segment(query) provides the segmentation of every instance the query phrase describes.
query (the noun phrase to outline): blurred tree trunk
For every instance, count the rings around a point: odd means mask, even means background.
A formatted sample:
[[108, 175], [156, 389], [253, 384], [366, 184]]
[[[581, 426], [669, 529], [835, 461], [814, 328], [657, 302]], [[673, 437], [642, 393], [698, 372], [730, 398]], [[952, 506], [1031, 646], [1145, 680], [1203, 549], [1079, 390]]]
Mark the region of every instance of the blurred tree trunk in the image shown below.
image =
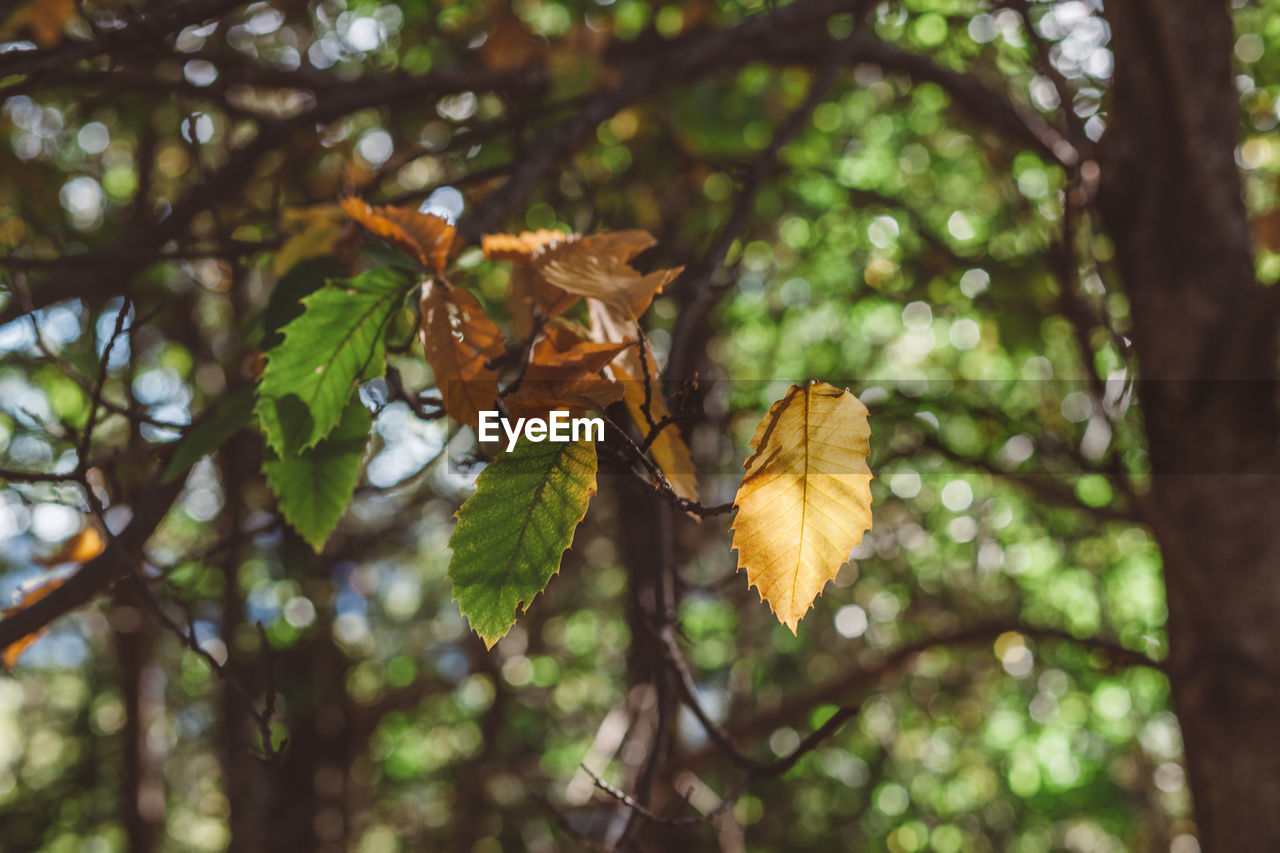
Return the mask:
[[[270, 778], [252, 752], [260, 747], [254, 724], [240, 696], [227, 683], [221, 686], [219, 740], [221, 766], [229, 808], [230, 850], [251, 851], [264, 849]], [[258, 465], [256, 439], [243, 433], [233, 439], [218, 457], [226, 495], [219, 532], [230, 540], [223, 561], [223, 584], [221, 638], [227, 650], [227, 672], [242, 683], [254, 683], [247, 671], [253, 665], [240, 648], [245, 622], [239, 570], [245, 556], [247, 540], [242, 531], [246, 512], [243, 497], [246, 482]]]
[[1174, 703], [1182, 726], [1201, 847], [1207, 851], [1277, 850], [1280, 845], [1280, 623], [1280, 425], [1275, 396], [1277, 290], [1259, 287], [1254, 274], [1249, 226], [1234, 158], [1239, 116], [1231, 59], [1235, 38], [1226, 3], [1201, 0], [1123, 0], [1107, 4], [1116, 68], [1107, 132], [1100, 148], [1100, 201], [1133, 315], [1133, 339], [1143, 380], [1139, 389], [1154, 476], [1149, 517], [1164, 556], [1169, 613], [1170, 673]]
[[151, 723], [157, 719], [163, 699], [163, 679], [153, 666], [155, 640], [152, 626], [135, 586], [126, 582], [117, 592], [110, 617], [125, 709], [125, 724], [121, 733], [123, 744], [123, 771], [119, 790], [121, 814], [129, 849], [133, 853], [147, 853], [155, 848], [164, 822], [165, 794], [161, 757], [155, 754], [148, 733]]
[[346, 684], [349, 663], [333, 638], [332, 621], [331, 561], [317, 556], [294, 532], [286, 530], [284, 552], [290, 577], [306, 577], [303, 590], [315, 604], [317, 619], [293, 646], [276, 654], [276, 675], [289, 741], [279, 765], [274, 767], [272, 812], [268, 817], [268, 849], [299, 850], [333, 853], [347, 849], [349, 825], [346, 768], [350, 765]]

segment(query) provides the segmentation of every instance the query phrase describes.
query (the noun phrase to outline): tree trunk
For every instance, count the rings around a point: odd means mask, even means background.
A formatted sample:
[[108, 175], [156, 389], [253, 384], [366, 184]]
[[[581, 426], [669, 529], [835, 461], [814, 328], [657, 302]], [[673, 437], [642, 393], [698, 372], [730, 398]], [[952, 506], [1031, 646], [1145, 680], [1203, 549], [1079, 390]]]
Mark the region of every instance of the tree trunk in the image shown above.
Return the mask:
[[1107, 131], [1099, 149], [1101, 211], [1132, 308], [1133, 340], [1142, 380], [1139, 391], [1153, 474], [1149, 518], [1163, 554], [1169, 613], [1169, 677], [1184, 740], [1198, 830], [1203, 851], [1280, 850], [1280, 552], [1280, 425], [1275, 396], [1277, 291], [1258, 286], [1253, 270], [1249, 229], [1234, 156], [1239, 113], [1231, 63], [1234, 35], [1226, 3], [1201, 0], [1119, 0], [1106, 4], [1116, 65]]

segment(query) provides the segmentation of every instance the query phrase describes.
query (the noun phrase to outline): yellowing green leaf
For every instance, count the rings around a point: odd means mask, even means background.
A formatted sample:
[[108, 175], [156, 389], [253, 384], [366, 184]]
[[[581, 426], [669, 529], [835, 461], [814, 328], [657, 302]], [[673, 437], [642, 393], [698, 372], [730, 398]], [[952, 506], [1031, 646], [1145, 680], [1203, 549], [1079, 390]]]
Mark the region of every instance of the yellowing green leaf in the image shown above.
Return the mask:
[[448, 572], [453, 584], [453, 595], [473, 629], [490, 649], [515, 623], [518, 608], [522, 612], [558, 570], [563, 552], [567, 549], [596, 489], [597, 457], [593, 441], [533, 443], [523, 438], [512, 451], [499, 455], [477, 478], [476, 491], [457, 512], [458, 523], [449, 543], [453, 553]]
[[505, 350], [500, 330], [484, 312], [478, 301], [468, 291], [429, 280], [423, 285], [420, 305], [422, 317], [420, 335], [426, 357], [432, 369], [446, 412], [460, 423], [475, 426], [479, 411], [493, 409], [498, 390], [496, 371], [486, 366], [487, 359], [501, 355]]
[[828, 581], [834, 578], [872, 524], [870, 482], [872, 475], [866, 463], [870, 434], [867, 409], [851, 392], [823, 383], [792, 387], [759, 424], [750, 445], [755, 453], [745, 462], [745, 475], [734, 501], [738, 511], [731, 530], [740, 568], [745, 569], [749, 584], [756, 587], [780, 621], [794, 631]]

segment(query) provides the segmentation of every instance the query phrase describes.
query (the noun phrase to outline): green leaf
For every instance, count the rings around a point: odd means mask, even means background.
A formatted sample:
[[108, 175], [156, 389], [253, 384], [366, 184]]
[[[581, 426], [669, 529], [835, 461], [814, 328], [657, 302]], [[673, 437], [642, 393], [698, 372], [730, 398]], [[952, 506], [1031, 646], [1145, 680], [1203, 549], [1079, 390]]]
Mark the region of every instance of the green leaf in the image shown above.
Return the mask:
[[558, 570], [563, 552], [571, 544], [575, 529], [585, 515], [590, 498], [596, 491], [597, 458], [594, 443], [587, 441], [564, 443], [533, 443], [522, 439], [512, 451], [500, 455], [479, 475], [476, 491], [457, 512], [458, 523], [449, 543], [453, 553], [448, 572], [453, 584], [453, 595], [470, 624], [490, 649], [515, 623], [517, 608], [532, 601]]
[[358, 399], [354, 399], [343, 410], [339, 424], [326, 438], [296, 456], [282, 457], [269, 450], [263, 469], [270, 487], [276, 495], [282, 515], [318, 553], [347, 507], [355, 489], [371, 424], [371, 416]]
[[334, 256], [326, 255], [303, 260], [294, 265], [279, 278], [272, 290], [262, 317], [264, 335], [262, 350], [269, 350], [277, 346], [283, 339], [281, 329], [303, 313], [303, 300], [331, 280], [342, 279], [346, 271]]
[[402, 305], [410, 277], [395, 270], [378, 269], [349, 280], [331, 283], [315, 291], [303, 301], [306, 311], [283, 327], [284, 340], [267, 353], [267, 363], [258, 392], [257, 411], [268, 445], [283, 457], [293, 456], [324, 438], [337, 425], [358, 379], [379, 375], [384, 368], [385, 342], [382, 332], [393, 312]]
[[181, 476], [198, 460], [218, 447], [247, 424], [251, 417], [254, 403], [253, 386], [246, 385], [229, 392], [217, 401], [210, 412], [203, 418], [182, 438], [162, 476], [161, 483], [166, 484]]

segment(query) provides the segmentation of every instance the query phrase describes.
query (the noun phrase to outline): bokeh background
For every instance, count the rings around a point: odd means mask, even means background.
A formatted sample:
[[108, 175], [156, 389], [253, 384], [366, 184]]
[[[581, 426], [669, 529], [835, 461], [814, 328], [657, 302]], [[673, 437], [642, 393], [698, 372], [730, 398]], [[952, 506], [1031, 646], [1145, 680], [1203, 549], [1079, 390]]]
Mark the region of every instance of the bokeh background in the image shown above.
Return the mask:
[[[158, 620], [127, 582], [51, 627], [0, 680], [0, 847], [7, 851], [230, 850], [567, 850], [591, 843], [729, 850], [1049, 851], [1198, 850], [1178, 724], [1160, 666], [1167, 646], [1160, 552], [1131, 509], [1149, 468], [1130, 386], [1129, 308], [1111, 273], [1112, 246], [1085, 212], [1072, 227], [1078, 294], [1064, 297], [1057, 252], [1073, 173], [1053, 155], [1054, 139], [1101, 140], [1113, 68], [1109, 25], [1093, 2], [1006, 4], [950, 0], [847, 4], [779, 22], [725, 49], [700, 40], [750, 19], [807, 7], [729, 0], [498, 3], [354, 0], [194, 3], [35, 0], [11, 7], [0, 38], [0, 450], [6, 470], [66, 473], [77, 466], [94, 376], [123, 309], [125, 333], [110, 350], [103, 392], [120, 410], [102, 413], [90, 452], [108, 519], [121, 520], [148, 486], [151, 460], [216, 398], [254, 375], [266, 300], [294, 262], [330, 253], [351, 270], [396, 261], [392, 250], [363, 238], [335, 205], [343, 193], [435, 211], [481, 230], [645, 228], [660, 242], [638, 262], [647, 269], [684, 263], [704, 287], [671, 286], [645, 318], [673, 391], [698, 376], [680, 417], [710, 504], [731, 500], [751, 430], [790, 383], [816, 378], [850, 386], [872, 410], [875, 527], [793, 636], [736, 574], [725, 516], [693, 523], [609, 470], [558, 576], [491, 653], [466, 627], [445, 578], [453, 513], [472, 488], [471, 435], [419, 417], [377, 381], [361, 392], [378, 413], [361, 488], [329, 546], [317, 556], [283, 525], [260, 473], [261, 439], [246, 429], [197, 466], [145, 554], [154, 596], [260, 703], [275, 694], [274, 732], [284, 757], [265, 761], [243, 700]], [[678, 626], [703, 705], [751, 756], [785, 757], [841, 703], [861, 702], [858, 715], [779, 778], [754, 780], [734, 805], [704, 823], [653, 824], [596, 788], [581, 765], [634, 792], [659, 740], [666, 745], [648, 801], [661, 814], [691, 818], [713, 811], [744, 777], [688, 712], [657, 696], [653, 643], [644, 636], [647, 578], [668, 561]], [[1276, 16], [1270, 3], [1234, 4], [1241, 139], [1237, 157], [1256, 224], [1261, 278], [1280, 276], [1277, 188]], [[0, 601], [74, 569], [89, 507], [76, 483], [12, 481], [0, 491]], [[463, 250], [453, 275], [502, 318], [510, 267]], [[565, 126], [580, 130], [517, 199], [507, 180]], [[598, 117], [595, 96], [655, 67], [674, 71]], [[406, 389], [430, 391], [433, 377], [411, 345], [392, 355]], [[144, 39], [130, 29], [168, 14], [194, 16]], [[830, 50], [856, 28], [852, 48], [818, 90]], [[1083, 341], [1070, 315], [1083, 304], [1101, 320]]]

